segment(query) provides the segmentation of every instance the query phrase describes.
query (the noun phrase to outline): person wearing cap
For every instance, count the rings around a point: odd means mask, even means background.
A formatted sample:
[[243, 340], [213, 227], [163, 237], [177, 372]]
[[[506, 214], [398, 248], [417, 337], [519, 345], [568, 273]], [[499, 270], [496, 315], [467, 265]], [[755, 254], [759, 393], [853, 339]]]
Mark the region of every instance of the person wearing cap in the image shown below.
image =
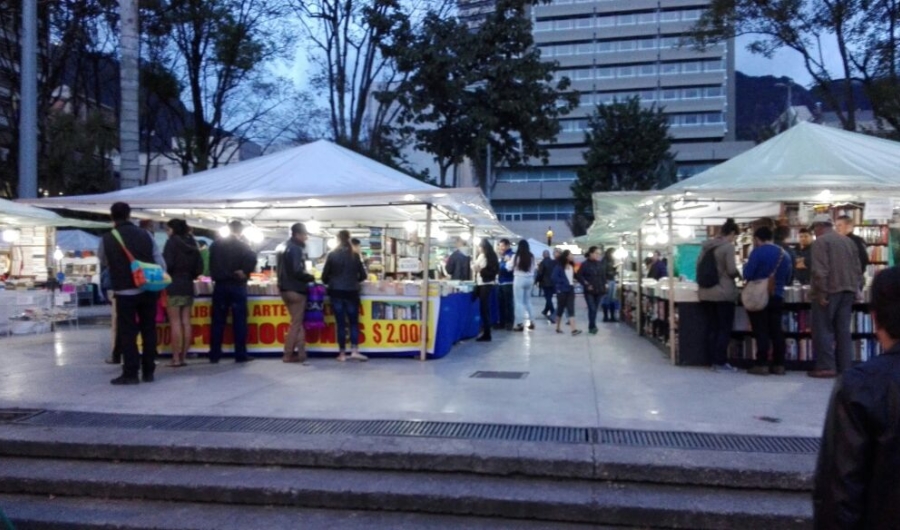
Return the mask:
[[306, 262], [308, 258], [305, 243], [309, 237], [305, 224], [297, 222], [291, 226], [291, 238], [285, 242], [285, 250], [278, 255], [277, 268], [277, 283], [283, 301], [289, 312], [291, 319], [290, 327], [286, 337], [283, 352], [283, 362], [306, 362], [305, 337], [304, 320], [309, 289], [309, 284], [314, 281], [314, 276], [306, 270]]
[[222, 353], [222, 345], [227, 318], [230, 310], [232, 317], [232, 327], [234, 343], [235, 362], [242, 363], [252, 360], [247, 354], [247, 280], [256, 267], [256, 254], [242, 237], [243, 225], [238, 221], [233, 221], [228, 225], [231, 232], [229, 236], [215, 241], [210, 247], [210, 275], [214, 283], [212, 299], [212, 316], [209, 359], [211, 363], [218, 363]]
[[817, 214], [810, 225], [817, 238], [811, 246], [811, 277], [810, 292], [812, 336], [815, 358], [815, 368], [807, 375], [818, 378], [831, 378], [851, 367], [852, 357], [852, 342], [850, 326], [852, 315], [852, 305], [862, 280], [856, 245], [852, 240], [834, 230], [832, 217], [828, 214]]

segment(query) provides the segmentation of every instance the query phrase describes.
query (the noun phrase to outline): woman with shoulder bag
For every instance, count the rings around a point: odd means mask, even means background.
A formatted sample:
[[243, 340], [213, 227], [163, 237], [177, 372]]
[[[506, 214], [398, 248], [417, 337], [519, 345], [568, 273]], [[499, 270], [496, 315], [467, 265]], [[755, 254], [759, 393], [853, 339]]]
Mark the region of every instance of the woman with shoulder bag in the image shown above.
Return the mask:
[[479, 245], [479, 254], [473, 263], [473, 270], [476, 280], [476, 290], [479, 301], [482, 333], [476, 340], [480, 342], [487, 342], [492, 340], [491, 329], [490, 297], [496, 283], [497, 276], [499, 272], [499, 259], [488, 239], [482, 239]]
[[[743, 270], [745, 281], [750, 282], [760, 282], [763, 288], [770, 289], [767, 303], [762, 309], [754, 311], [747, 309], [756, 343], [756, 365], [747, 372], [754, 375], [785, 374], [784, 366], [786, 345], [782, 323], [782, 314], [784, 291], [785, 286], [792, 273], [791, 261], [780, 246], [773, 244], [773, 231], [767, 226], [762, 226], [754, 231], [754, 248]], [[770, 346], [772, 354], [771, 363], [769, 359]]]

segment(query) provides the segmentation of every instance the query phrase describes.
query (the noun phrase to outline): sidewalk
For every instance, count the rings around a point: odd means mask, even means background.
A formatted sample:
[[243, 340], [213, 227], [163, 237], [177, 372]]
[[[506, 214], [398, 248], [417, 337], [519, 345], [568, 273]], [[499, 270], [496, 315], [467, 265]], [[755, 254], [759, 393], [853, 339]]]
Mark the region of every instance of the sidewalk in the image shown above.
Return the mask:
[[[390, 419], [644, 429], [771, 435], [819, 436], [833, 381], [809, 379], [804, 373], [791, 373], [785, 377], [714, 373], [704, 368], [674, 367], [659, 350], [623, 324], [602, 324], [597, 336], [556, 334], [550, 324], [542, 320], [533, 332], [495, 332], [493, 343], [460, 342], [444, 359], [425, 362], [406, 359], [374, 359], [367, 363], [338, 363], [330, 359], [312, 359], [310, 367], [283, 363], [278, 359], [262, 359], [242, 366], [226, 361], [212, 366], [203, 359], [189, 359], [190, 366], [174, 370], [160, 362], [154, 383], [120, 388], [108, 384], [121, 368], [102, 363], [110, 344], [108, 328], [97, 324], [40, 335], [0, 337], [0, 408], [37, 408], [105, 412], [345, 419]], [[481, 379], [469, 377], [476, 371], [528, 371], [525, 379]], [[578, 316], [586, 328], [583, 306]]]

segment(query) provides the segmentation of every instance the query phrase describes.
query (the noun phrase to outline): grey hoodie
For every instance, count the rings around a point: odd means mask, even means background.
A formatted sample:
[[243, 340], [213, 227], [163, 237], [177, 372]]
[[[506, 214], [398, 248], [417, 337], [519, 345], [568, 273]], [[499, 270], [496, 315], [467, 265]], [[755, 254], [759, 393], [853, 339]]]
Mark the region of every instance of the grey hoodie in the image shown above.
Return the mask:
[[734, 245], [725, 238], [720, 236], [703, 243], [701, 252], [697, 262], [698, 266], [704, 254], [709, 251], [714, 252], [719, 279], [718, 285], [708, 288], [699, 288], [698, 296], [700, 301], [727, 302], [735, 303], [738, 291], [734, 279], [739, 276], [736, 266]]

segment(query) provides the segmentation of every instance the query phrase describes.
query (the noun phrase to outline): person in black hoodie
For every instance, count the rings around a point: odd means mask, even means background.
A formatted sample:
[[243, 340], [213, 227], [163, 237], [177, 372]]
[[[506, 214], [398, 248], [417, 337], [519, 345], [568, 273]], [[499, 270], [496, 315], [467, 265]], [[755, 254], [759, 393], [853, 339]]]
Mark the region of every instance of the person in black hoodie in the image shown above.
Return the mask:
[[[129, 259], [125, 249], [137, 260], [149, 263], [154, 263], [153, 248], [154, 244], [150, 234], [130, 221], [131, 207], [122, 201], [112, 205], [110, 212], [115, 228], [103, 236], [102, 240], [100, 261], [102, 266], [108, 266], [112, 285], [116, 300], [116, 345], [124, 359], [122, 375], [110, 381], [114, 385], [126, 385], [139, 384], [138, 371], [142, 371], [143, 382], [153, 382], [157, 349], [155, 322], [157, 307], [158, 293], [140, 290], [134, 283]], [[140, 331], [142, 339], [142, 354], [138, 351], [137, 336]]]
[[234, 340], [235, 362], [242, 363], [252, 360], [247, 354], [247, 280], [256, 267], [256, 254], [242, 237], [243, 225], [238, 221], [232, 221], [229, 225], [231, 236], [215, 241], [210, 248], [210, 271], [214, 284], [212, 300], [212, 318], [209, 359], [211, 363], [218, 363], [222, 353], [222, 345], [227, 317], [230, 310], [232, 317], [232, 327]]
[[186, 365], [185, 358], [188, 350], [193, 341], [192, 334], [191, 313], [194, 297], [194, 281], [203, 271], [203, 263], [198, 246], [187, 223], [182, 219], [170, 219], [167, 224], [168, 239], [164, 247], [163, 254], [172, 282], [167, 288], [167, 313], [170, 325], [172, 357], [169, 367], [181, 367]]
[[309, 288], [309, 283], [315, 280], [314, 276], [306, 271], [306, 262], [308, 258], [305, 243], [308, 238], [308, 233], [303, 223], [294, 223], [291, 228], [291, 237], [285, 244], [285, 250], [278, 255], [277, 270], [278, 287], [283, 301], [289, 312], [291, 319], [290, 327], [286, 337], [283, 352], [283, 362], [306, 362], [305, 337], [304, 319]]
[[601, 300], [607, 289], [607, 263], [601, 259], [601, 251], [599, 247], [593, 246], [588, 249], [587, 260], [583, 262], [576, 276], [577, 281], [582, 284], [588, 309], [589, 334], [596, 334], [598, 330], [596, 320]]
[[337, 328], [337, 338], [339, 349], [337, 360], [342, 362], [347, 359], [346, 346], [348, 331], [351, 350], [349, 359], [359, 361], [367, 361], [369, 358], [359, 352], [359, 323], [360, 283], [365, 280], [367, 273], [359, 255], [352, 249], [349, 230], [342, 230], [337, 234], [338, 246], [328, 254], [322, 273], [322, 282], [326, 284], [329, 297], [334, 312]]

